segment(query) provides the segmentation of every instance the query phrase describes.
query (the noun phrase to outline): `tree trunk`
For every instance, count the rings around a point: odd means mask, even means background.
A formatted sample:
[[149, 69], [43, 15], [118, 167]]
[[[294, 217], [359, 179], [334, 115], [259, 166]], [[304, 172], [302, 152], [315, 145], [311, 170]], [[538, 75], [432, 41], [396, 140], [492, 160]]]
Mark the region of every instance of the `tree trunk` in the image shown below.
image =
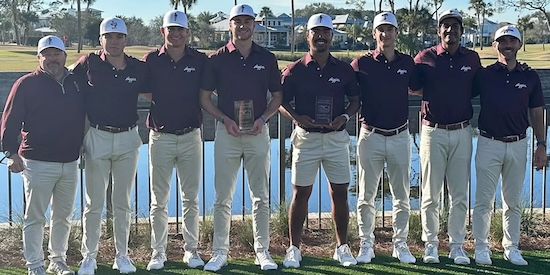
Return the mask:
[[78, 38], [77, 53], [80, 53], [82, 49], [82, 28], [81, 19], [82, 21], [81, 14], [81, 0], [77, 0], [77, 18]]
[[486, 18], [482, 17], [481, 26], [481, 35], [480, 50], [483, 50], [484, 38], [484, 19]]
[[16, 2], [15, 0], [11, 0], [13, 1], [10, 3], [13, 16], [12, 18], [13, 20], [13, 27], [15, 34], [16, 43], [17, 45], [21, 45], [21, 39], [19, 29], [17, 22], [17, 14], [18, 12]]
[[295, 47], [295, 15], [294, 4], [294, 0], [291, 0], [291, 13], [292, 11], [291, 18], [291, 53], [294, 53]]

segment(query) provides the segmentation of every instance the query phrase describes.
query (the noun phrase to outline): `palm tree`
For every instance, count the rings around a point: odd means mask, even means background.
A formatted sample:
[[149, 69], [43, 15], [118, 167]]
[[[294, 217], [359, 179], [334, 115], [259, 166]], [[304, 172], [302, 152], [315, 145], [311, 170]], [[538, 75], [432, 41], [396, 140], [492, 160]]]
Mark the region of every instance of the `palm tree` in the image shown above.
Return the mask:
[[174, 9], [178, 10], [178, 5], [180, 4], [182, 5], [184, 9], [184, 12], [187, 16], [187, 9], [190, 9], [195, 3], [196, 5], [197, 0], [170, 0], [170, 5], [174, 6]]
[[[491, 17], [495, 11], [491, 3], [487, 2], [484, 2], [483, 8], [481, 12], [482, 22], [484, 22], [487, 17]], [[482, 36], [483, 37], [484, 26], [484, 23], [481, 26], [481, 30]], [[483, 43], [481, 43], [480, 49], [483, 50]], [[482, 37], [482, 40], [484, 39]]]
[[291, 38], [291, 53], [294, 53], [295, 47], [295, 13], [294, 4], [294, 0], [291, 0]]
[[265, 35], [266, 39], [266, 45], [264, 46], [270, 46], [271, 44], [270, 37], [268, 37], [268, 31], [267, 20], [269, 17], [273, 17], [274, 15], [270, 8], [266, 6], [265, 6], [263, 7], [262, 7], [259, 15], [262, 16], [263, 16], [264, 22]]
[[78, 41], [77, 54], [78, 52], [79, 54], [82, 49], [82, 29], [81, 24], [82, 26], [81, 11], [81, 2], [87, 3], [86, 4], [86, 9], [87, 9], [96, 2], [94, 1], [96, 0], [64, 0], [62, 1], [66, 4], [70, 3], [72, 4], [76, 3], [77, 5], [77, 21], [78, 37]]
[[[481, 17], [484, 4], [485, 4], [483, 0], [470, 0], [470, 4], [468, 8], [468, 9], [473, 10], [477, 19], [477, 30], [481, 29], [483, 23], [480, 18]], [[473, 45], [473, 49], [475, 49], [476, 45], [479, 41], [478, 34], [476, 30], [476, 33]], [[483, 33], [480, 34], [483, 35]]]
[[534, 28], [534, 23], [531, 21], [532, 15], [528, 15], [518, 19], [517, 26], [522, 32], [523, 50], [523, 51], [527, 51], [526, 50], [525, 44], [526, 46], [525, 39], [526, 31]]

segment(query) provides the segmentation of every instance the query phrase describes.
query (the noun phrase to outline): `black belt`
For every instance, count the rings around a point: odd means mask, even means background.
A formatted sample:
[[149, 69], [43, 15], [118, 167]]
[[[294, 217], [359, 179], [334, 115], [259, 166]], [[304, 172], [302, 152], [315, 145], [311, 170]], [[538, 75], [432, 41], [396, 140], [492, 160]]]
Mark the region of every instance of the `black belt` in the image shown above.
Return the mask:
[[405, 124], [395, 129], [389, 130], [378, 128], [364, 124], [361, 126], [369, 131], [370, 131], [387, 137], [396, 135], [408, 129], [408, 123], [405, 123]]
[[525, 138], [526, 138], [526, 134], [515, 135], [511, 135], [503, 137], [494, 137], [488, 134], [486, 131], [480, 130], [480, 136], [491, 139], [501, 141], [507, 143], [519, 141]]
[[338, 131], [342, 131], [346, 128], [340, 130], [336, 130], [325, 128], [304, 128], [297, 126], [307, 132], [324, 133], [329, 133]]
[[155, 131], [157, 132], [171, 134], [178, 135], [183, 135], [191, 132], [197, 129], [197, 127], [187, 127], [181, 130], [167, 131], [161, 130]]
[[468, 120], [456, 123], [450, 124], [446, 124], [434, 123], [424, 119], [422, 120], [422, 124], [430, 127], [434, 127], [436, 128], [448, 130], [457, 130], [466, 128], [469, 124], [469, 122]]
[[121, 127], [107, 126], [99, 125], [92, 123], [90, 123], [90, 127], [100, 130], [112, 133], [118, 133], [125, 132], [129, 131], [135, 127], [136, 127], [136, 124], [133, 125], [129, 127]]

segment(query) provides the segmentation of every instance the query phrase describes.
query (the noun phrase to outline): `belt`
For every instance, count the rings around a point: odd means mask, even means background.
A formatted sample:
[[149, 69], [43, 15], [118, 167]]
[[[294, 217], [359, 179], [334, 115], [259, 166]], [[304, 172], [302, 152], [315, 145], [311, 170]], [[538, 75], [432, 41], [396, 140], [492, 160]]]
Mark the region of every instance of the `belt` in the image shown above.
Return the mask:
[[378, 128], [364, 124], [361, 126], [369, 131], [370, 131], [387, 137], [396, 135], [408, 129], [408, 123], [405, 123], [405, 124], [397, 128], [389, 130]]
[[191, 132], [197, 129], [196, 127], [187, 127], [181, 130], [167, 131], [160, 130], [156, 132], [171, 134], [177, 135], [177, 136], [186, 134]]
[[465, 128], [469, 125], [469, 121], [468, 120], [456, 123], [450, 124], [444, 124], [434, 123], [424, 119], [422, 120], [422, 124], [430, 127], [434, 127], [436, 128], [448, 130], [457, 130]]
[[129, 127], [121, 127], [107, 126], [99, 125], [92, 123], [90, 123], [90, 127], [100, 130], [112, 133], [118, 133], [125, 132], [129, 131], [135, 127], [136, 127], [136, 124], [133, 125]]
[[329, 133], [338, 131], [342, 131], [346, 128], [340, 130], [336, 130], [324, 128], [303, 128], [299, 126], [298, 127], [303, 129], [303, 130], [307, 132], [324, 133]]
[[480, 130], [480, 136], [494, 140], [502, 141], [503, 142], [507, 143], [519, 141], [525, 138], [526, 138], [526, 134], [515, 135], [511, 135], [503, 137], [494, 137], [488, 134], [486, 131]]

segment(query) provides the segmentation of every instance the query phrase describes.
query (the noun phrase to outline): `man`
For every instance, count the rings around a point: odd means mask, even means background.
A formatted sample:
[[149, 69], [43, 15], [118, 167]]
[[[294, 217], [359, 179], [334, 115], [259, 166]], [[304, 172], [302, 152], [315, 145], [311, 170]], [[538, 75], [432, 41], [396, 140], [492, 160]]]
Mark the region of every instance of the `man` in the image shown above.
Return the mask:
[[409, 176], [410, 164], [410, 145], [408, 127], [408, 87], [415, 91], [421, 88], [412, 82], [418, 79], [415, 74], [416, 68], [411, 56], [395, 51], [395, 44], [398, 33], [398, 27], [395, 15], [389, 12], [382, 12], [374, 17], [373, 24], [373, 36], [377, 43], [377, 47], [373, 53], [354, 59], [351, 64], [357, 74], [357, 78], [361, 89], [361, 108], [362, 125], [357, 145], [358, 165], [358, 187], [359, 191], [357, 204], [359, 232], [361, 243], [360, 251], [356, 259], [358, 263], [369, 263], [375, 256], [373, 249], [375, 238], [373, 233], [375, 225], [375, 200], [380, 179], [386, 162], [390, 183], [390, 189], [393, 197], [393, 239], [394, 247], [392, 255], [397, 258], [403, 263], [414, 263], [416, 260], [410, 252], [406, 242], [408, 237], [410, 208], [409, 200], [410, 186]]
[[[47, 272], [61, 275], [75, 274], [66, 264], [66, 255], [78, 179], [77, 164], [84, 135], [85, 112], [84, 107], [84, 94], [85, 82], [81, 82], [65, 68], [67, 56], [63, 42], [59, 37], [49, 35], [40, 39], [38, 43], [38, 53], [39, 67], [33, 72], [19, 78], [13, 86], [9, 95], [2, 115], [1, 136], [2, 147], [7, 158], [9, 171], [22, 174], [26, 205], [23, 221], [23, 251], [29, 275], [42, 275], [47, 273], [44, 267], [44, 253], [42, 247], [44, 234], [45, 216], [48, 206], [51, 202], [50, 234], [48, 248], [50, 263]], [[19, 145], [18, 138], [21, 133], [22, 140]]]
[[439, 215], [439, 205], [443, 186], [445, 180], [449, 195], [448, 237], [450, 249], [449, 258], [453, 259], [455, 264], [469, 264], [470, 260], [463, 248], [466, 230], [465, 231], [472, 146], [472, 130], [469, 124], [473, 114], [471, 99], [473, 81], [475, 73], [481, 66], [478, 54], [461, 46], [460, 39], [463, 33], [462, 16], [457, 10], [450, 10], [443, 13], [439, 20], [438, 36], [442, 39], [440, 44], [422, 51], [415, 57], [423, 87], [421, 144], [420, 149], [421, 170], [423, 180], [422, 185], [421, 212], [423, 232], [422, 239], [425, 243], [425, 252], [423, 258], [424, 263], [439, 263], [438, 249]]
[[199, 230], [198, 199], [202, 154], [201, 149], [201, 131], [202, 113], [199, 104], [199, 95], [201, 76], [207, 56], [185, 45], [190, 33], [186, 15], [180, 11], [174, 10], [165, 13], [160, 31], [164, 38], [164, 45], [146, 54], [143, 59], [147, 65], [149, 73], [147, 83], [153, 98], [147, 123], [151, 130], [149, 136], [149, 159], [151, 198], [150, 214], [152, 231], [151, 236], [152, 257], [146, 270], [162, 269], [166, 260], [166, 250], [168, 231], [168, 223], [167, 204], [169, 199], [172, 170], [176, 166], [180, 187], [183, 217], [184, 261], [191, 268], [205, 265], [197, 251]]
[[[229, 18], [232, 38], [227, 44], [210, 55], [204, 70], [200, 98], [201, 107], [218, 120], [214, 148], [215, 180], [214, 229], [213, 252], [212, 257], [203, 270], [217, 271], [227, 264], [227, 256], [229, 249], [229, 236], [231, 217], [231, 204], [236, 182], [237, 172], [242, 160], [248, 176], [250, 194], [252, 201], [252, 208], [254, 235], [255, 262], [263, 270], [274, 270], [278, 267], [269, 254], [269, 221], [270, 217], [269, 194], [270, 138], [266, 122], [277, 110], [282, 100], [280, 76], [276, 58], [273, 54], [256, 44], [252, 40], [255, 27], [255, 15], [250, 5], [243, 4], [232, 7]], [[211, 95], [217, 90], [218, 99], [217, 106], [211, 101]], [[267, 101], [267, 90], [271, 95], [271, 101]]]
[[498, 62], [478, 72], [475, 79], [475, 93], [480, 95], [481, 110], [479, 117], [479, 126], [480, 134], [477, 145], [476, 162], [476, 180], [475, 204], [473, 216], [473, 231], [475, 239], [475, 264], [492, 265], [488, 237], [497, 184], [502, 175], [503, 239], [504, 259], [515, 265], [527, 265], [518, 248], [520, 235], [521, 209], [520, 202], [526, 169], [528, 144], [526, 134], [530, 119], [533, 132], [537, 140], [533, 161], [534, 166], [538, 170], [546, 165], [546, 143], [545, 139], [546, 129], [543, 118], [544, 99], [540, 80], [536, 72], [525, 68], [517, 62], [517, 52], [522, 47], [521, 35], [517, 27], [508, 25], [498, 29], [495, 33], [493, 47], [497, 52]]
[[[299, 268], [302, 257], [299, 249], [304, 221], [308, 212], [308, 202], [319, 166], [323, 165], [329, 183], [332, 202], [332, 213], [336, 234], [337, 246], [332, 257], [344, 266], [349, 266], [357, 263], [351, 252], [347, 241], [349, 213], [347, 190], [350, 179], [349, 136], [345, 129], [346, 123], [358, 110], [360, 106], [359, 89], [354, 72], [350, 65], [333, 57], [329, 51], [333, 36], [333, 24], [330, 16], [321, 13], [310, 16], [307, 25], [307, 39], [310, 51], [302, 58], [287, 66], [283, 74], [283, 103], [280, 109], [281, 113], [293, 120], [296, 125], [291, 137], [293, 149], [292, 162], [292, 174], [293, 196], [289, 211], [289, 228], [290, 244], [283, 263], [285, 267]], [[350, 101], [345, 107], [345, 97]], [[294, 108], [289, 104], [294, 100]]]
[[96, 260], [101, 229], [102, 214], [107, 186], [112, 175], [112, 197], [106, 198], [112, 200], [114, 235], [116, 254], [113, 269], [117, 269], [123, 274], [135, 272], [136, 269], [128, 255], [128, 245], [131, 216], [130, 196], [135, 180], [138, 156], [138, 149], [142, 144], [136, 124], [137, 118], [137, 98], [143, 87], [147, 70], [145, 63], [126, 55], [124, 51], [127, 41], [127, 29], [124, 21], [118, 18], [106, 18], [101, 22], [99, 40], [102, 47], [100, 51], [83, 56], [75, 64], [74, 73], [81, 78], [86, 79], [89, 91], [86, 95], [86, 111], [91, 126], [85, 137], [84, 146], [86, 165], [86, 203], [83, 220], [83, 237], [81, 251], [83, 258], [78, 275], [93, 275], [97, 269]]

